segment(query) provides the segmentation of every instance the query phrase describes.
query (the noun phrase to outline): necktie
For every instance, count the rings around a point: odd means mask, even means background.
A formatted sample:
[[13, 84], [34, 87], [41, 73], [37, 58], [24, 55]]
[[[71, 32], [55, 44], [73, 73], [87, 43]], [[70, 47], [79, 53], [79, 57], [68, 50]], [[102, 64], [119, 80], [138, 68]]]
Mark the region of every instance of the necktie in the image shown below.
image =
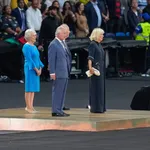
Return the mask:
[[23, 9], [21, 9], [21, 13], [22, 23], [22, 27], [21, 27], [23, 31], [24, 31], [26, 27], [25, 22], [25, 13]]
[[66, 52], [68, 52], [68, 49], [66, 44], [65, 41], [62, 41], [63, 46]]

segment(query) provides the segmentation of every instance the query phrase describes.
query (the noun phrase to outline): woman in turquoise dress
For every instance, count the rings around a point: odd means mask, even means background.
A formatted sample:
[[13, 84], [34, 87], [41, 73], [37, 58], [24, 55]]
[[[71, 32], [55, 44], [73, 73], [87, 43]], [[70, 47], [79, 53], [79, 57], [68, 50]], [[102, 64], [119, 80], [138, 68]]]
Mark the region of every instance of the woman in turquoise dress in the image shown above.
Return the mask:
[[24, 56], [25, 62], [24, 60], [24, 65], [25, 83], [25, 98], [26, 106], [25, 110], [29, 112], [30, 113], [35, 113], [36, 111], [33, 106], [34, 97], [34, 93], [40, 91], [40, 77], [43, 66], [44, 66], [40, 59], [39, 52], [35, 45], [34, 44], [36, 40], [36, 32], [34, 30], [30, 29], [27, 29], [25, 33], [25, 38], [27, 42], [28, 43], [24, 44], [22, 51]]

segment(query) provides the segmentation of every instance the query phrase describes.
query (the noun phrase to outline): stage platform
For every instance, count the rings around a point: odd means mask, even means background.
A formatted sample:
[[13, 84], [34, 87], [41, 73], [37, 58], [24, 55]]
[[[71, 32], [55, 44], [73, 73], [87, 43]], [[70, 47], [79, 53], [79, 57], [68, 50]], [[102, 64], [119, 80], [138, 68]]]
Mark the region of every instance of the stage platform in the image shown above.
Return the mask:
[[71, 110], [67, 111], [65, 111], [71, 115], [68, 117], [52, 117], [51, 114], [51, 109], [46, 107], [38, 107], [35, 109], [39, 111], [35, 114], [30, 114], [25, 111], [24, 108], [0, 109], [0, 130], [23, 131], [29, 131], [50, 130], [60, 130], [81, 131], [97, 131], [118, 130], [145, 127], [150, 127], [150, 112], [148, 111], [143, 111], [121, 110], [107, 110], [107, 112], [103, 114], [94, 114], [90, 113], [88, 109], [78, 109], [72, 108]]

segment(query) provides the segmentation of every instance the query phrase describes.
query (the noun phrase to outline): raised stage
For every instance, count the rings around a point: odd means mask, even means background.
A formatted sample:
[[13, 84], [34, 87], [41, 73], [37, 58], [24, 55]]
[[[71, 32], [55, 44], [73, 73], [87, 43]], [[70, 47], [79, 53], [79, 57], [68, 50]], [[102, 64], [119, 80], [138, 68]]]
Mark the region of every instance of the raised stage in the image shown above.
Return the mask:
[[150, 112], [148, 111], [143, 111], [121, 110], [107, 110], [107, 112], [103, 114], [91, 114], [88, 109], [72, 109], [66, 112], [72, 115], [69, 117], [52, 117], [50, 108], [44, 107], [37, 107], [36, 110], [40, 111], [35, 114], [30, 114], [25, 111], [24, 108], [0, 109], [0, 130], [8, 130], [27, 131], [48, 130], [61, 130], [82, 131], [98, 131], [117, 130], [144, 127], [150, 127]]

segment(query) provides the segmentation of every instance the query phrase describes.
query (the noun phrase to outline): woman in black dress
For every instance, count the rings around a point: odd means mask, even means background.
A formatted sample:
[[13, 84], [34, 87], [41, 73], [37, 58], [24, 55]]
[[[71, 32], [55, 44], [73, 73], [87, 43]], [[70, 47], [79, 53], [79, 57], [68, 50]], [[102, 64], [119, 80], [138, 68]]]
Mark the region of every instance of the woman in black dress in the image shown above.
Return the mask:
[[[89, 96], [90, 112], [95, 113], [103, 113], [106, 111], [105, 104], [105, 53], [100, 43], [103, 39], [104, 35], [104, 31], [100, 28], [95, 28], [92, 32], [90, 36], [91, 43], [90, 44], [88, 50], [89, 53], [88, 58], [88, 66], [91, 74], [93, 74], [90, 78]], [[92, 68], [96, 68], [100, 72], [100, 76], [96, 76], [94, 73], [94, 69]]]

